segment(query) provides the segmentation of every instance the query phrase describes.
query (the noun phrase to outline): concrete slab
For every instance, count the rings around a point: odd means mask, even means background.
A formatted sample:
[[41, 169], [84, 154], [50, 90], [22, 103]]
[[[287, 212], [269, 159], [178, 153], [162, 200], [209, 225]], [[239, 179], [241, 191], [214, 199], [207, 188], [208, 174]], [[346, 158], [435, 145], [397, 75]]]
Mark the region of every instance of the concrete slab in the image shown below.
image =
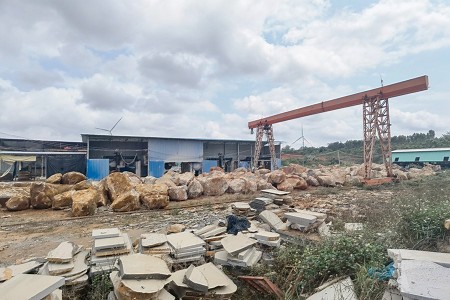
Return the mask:
[[450, 276], [450, 269], [429, 261], [409, 260], [403, 260], [400, 264], [398, 269], [399, 273], [398, 281], [399, 289], [403, 297], [408, 297], [412, 299], [421, 300], [449, 299], [450, 293], [450, 286], [449, 282]]
[[63, 277], [55, 276], [40, 275], [24, 274], [18, 274], [18, 275], [5, 282], [0, 285], [0, 294], [2, 300], [16, 300], [20, 299], [39, 300], [47, 296], [54, 291], [65, 284], [65, 280]]
[[180, 251], [187, 250], [193, 248], [197, 248], [200, 246], [204, 246], [207, 244], [202, 239], [198, 237], [194, 234], [189, 232], [182, 232], [173, 234], [167, 236], [168, 244], [176, 251]]
[[348, 278], [333, 284], [318, 292], [307, 298], [306, 300], [333, 300], [337, 299], [354, 300], [358, 300], [354, 291], [354, 287], [353, 283], [349, 277]]
[[48, 263], [48, 269], [49, 275], [60, 275], [64, 273], [70, 272], [74, 267], [74, 262], [72, 261], [73, 262], [63, 263], [59, 263], [61, 264], [55, 263]]
[[450, 268], [450, 253], [433, 252], [425, 251], [414, 250], [404, 249], [388, 249], [388, 256], [394, 260], [395, 262], [399, 262], [405, 260], [416, 260], [433, 262], [440, 265], [445, 267]]
[[33, 270], [43, 265], [43, 263], [42, 262], [34, 261], [30, 261], [22, 264], [13, 265], [7, 266], [9, 267], [0, 268], [0, 282], [11, 279], [13, 277], [19, 274], [22, 274], [29, 273]]
[[262, 230], [255, 233], [255, 237], [259, 242], [259, 240], [268, 241], [276, 241], [280, 239], [280, 234], [268, 231], [262, 231]]
[[186, 271], [183, 279], [183, 283], [185, 283], [188, 287], [197, 291], [203, 292], [207, 292], [208, 290], [208, 283], [205, 277], [194, 265], [190, 265]]
[[167, 241], [167, 237], [165, 234], [153, 233], [149, 233], [147, 234], [141, 234], [141, 245], [144, 247], [154, 247], [162, 245], [166, 243]]
[[253, 246], [257, 241], [253, 239], [249, 238], [244, 235], [240, 234], [236, 235], [230, 235], [225, 238], [221, 240], [222, 245], [227, 252], [232, 255], [236, 255], [241, 252]]
[[264, 210], [259, 214], [259, 218], [264, 222], [268, 224], [272, 228], [276, 230], [287, 230], [287, 228], [286, 224], [282, 222], [282, 221], [277, 215], [270, 211], [266, 210]]
[[92, 236], [94, 239], [111, 238], [115, 237], [119, 237], [121, 234], [120, 230], [117, 228], [104, 228], [102, 229], [94, 229], [92, 232]]
[[72, 261], [72, 259], [75, 253], [78, 252], [78, 246], [71, 242], [66, 241], [61, 243], [60, 243], [57, 247], [49, 252], [46, 258], [49, 262], [56, 263], [66, 263]]
[[123, 237], [124, 236], [118, 236], [120, 237], [115, 237], [96, 239], [94, 241], [94, 247], [95, 252], [102, 250], [120, 248], [125, 248], [126, 246], [126, 242]]
[[316, 222], [317, 221], [317, 217], [312, 215], [298, 212], [293, 212], [289, 213], [285, 213], [284, 216], [286, 218], [293, 224], [298, 224], [306, 227]]
[[171, 273], [165, 261], [159, 258], [139, 253], [121, 257], [118, 258], [120, 274], [122, 279], [165, 279], [170, 277]]
[[276, 196], [286, 195], [290, 194], [290, 192], [275, 190], [277, 189], [264, 189], [266, 190], [261, 190], [261, 192], [269, 194], [278, 195]]

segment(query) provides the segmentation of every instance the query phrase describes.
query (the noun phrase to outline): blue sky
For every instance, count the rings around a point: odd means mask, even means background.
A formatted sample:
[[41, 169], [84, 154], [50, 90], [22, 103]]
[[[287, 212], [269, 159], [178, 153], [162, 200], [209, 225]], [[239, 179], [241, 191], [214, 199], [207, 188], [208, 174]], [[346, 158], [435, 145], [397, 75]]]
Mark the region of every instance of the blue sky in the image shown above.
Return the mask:
[[[373, 1], [279, 0], [267, 1], [198, 1], [96, 0], [88, 3], [76, 1], [20, 1], [6, 0], [0, 2], [0, 106], [0, 137], [22, 136], [26, 138], [80, 141], [80, 133], [104, 133], [94, 128], [109, 128], [123, 116], [113, 134], [156, 136], [254, 139], [247, 127], [247, 121], [380, 86], [380, 74], [386, 85], [423, 75], [429, 75], [430, 90], [390, 100], [392, 131], [394, 135], [435, 130], [438, 136], [450, 131], [448, 71], [450, 67], [450, 2], [437, 0]], [[299, 137], [303, 126], [305, 135], [315, 146], [362, 137], [362, 107], [354, 107], [274, 125], [275, 138], [290, 144]]]

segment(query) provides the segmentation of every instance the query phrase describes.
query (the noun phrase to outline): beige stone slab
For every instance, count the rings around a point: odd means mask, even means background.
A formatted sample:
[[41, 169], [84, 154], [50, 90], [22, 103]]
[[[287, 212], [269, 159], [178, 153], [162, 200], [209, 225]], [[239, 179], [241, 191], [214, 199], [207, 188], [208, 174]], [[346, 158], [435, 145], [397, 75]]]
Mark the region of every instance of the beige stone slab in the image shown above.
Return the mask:
[[167, 239], [170, 246], [176, 250], [174, 251], [181, 251], [186, 250], [192, 248], [196, 248], [200, 246], [204, 246], [207, 244], [202, 239], [198, 237], [194, 234], [190, 232], [182, 232], [178, 233], [167, 235]]
[[119, 229], [117, 228], [104, 228], [100, 229], [94, 229], [92, 232], [92, 236], [94, 239], [111, 238], [116, 237], [120, 237], [121, 235], [121, 233]]
[[0, 294], [2, 300], [17, 300], [22, 299], [37, 300], [41, 300], [60, 287], [64, 285], [65, 281], [64, 277], [54, 276], [41, 275], [23, 274], [18, 274], [18, 275], [0, 285]]
[[73, 261], [74, 261], [74, 265], [73, 269], [69, 272], [62, 274], [61, 276], [68, 278], [77, 275], [87, 272], [88, 266], [86, 263], [86, 258], [89, 254], [89, 251], [85, 250], [83, 250], [74, 256]]
[[216, 228], [217, 228], [217, 225], [208, 225], [206, 226], [205, 226], [199, 229], [194, 231], [193, 233], [198, 236], [199, 235], [200, 235]]
[[32, 261], [21, 264], [13, 265], [4, 268], [0, 268], [0, 282], [10, 279], [15, 276], [19, 274], [21, 274], [28, 273], [37, 268], [41, 266], [43, 263], [36, 261]]
[[275, 190], [277, 189], [264, 189], [266, 190], [261, 190], [261, 192], [269, 194], [278, 195], [276, 196], [286, 195], [290, 194], [290, 192]]
[[280, 234], [268, 231], [265, 231], [261, 230], [255, 233], [255, 237], [259, 242], [259, 240], [268, 241], [276, 241], [280, 239]]
[[212, 262], [196, 267], [204, 276], [206, 279], [208, 283], [208, 289], [213, 289], [219, 287], [226, 286], [229, 282], [229, 278], [224, 274], [222, 270], [218, 269]]
[[295, 209], [295, 211], [300, 213], [307, 214], [317, 217], [317, 219], [324, 220], [327, 218], [327, 214], [318, 212], [310, 211], [309, 210]]
[[259, 218], [264, 222], [269, 225], [270, 225], [270, 227], [276, 230], [287, 230], [287, 227], [285, 223], [274, 213], [270, 211], [266, 210], [264, 210], [259, 214]]
[[63, 300], [62, 295], [62, 290], [58, 289], [54, 291], [44, 298], [41, 300]]
[[109, 238], [95, 239], [94, 242], [94, 249], [96, 252], [102, 250], [118, 248], [122, 248], [126, 246], [126, 242], [123, 236], [119, 236], [121, 237], [113, 237]]
[[159, 258], [151, 256], [138, 253], [126, 256], [120, 257], [118, 261], [119, 262], [120, 274], [122, 279], [165, 279], [170, 277], [171, 273], [165, 261]]
[[294, 224], [298, 224], [306, 227], [312, 224], [317, 221], [317, 217], [312, 215], [298, 212], [293, 212], [291, 213], [285, 213], [284, 216], [286, 218], [292, 223]]
[[49, 262], [56, 263], [66, 263], [72, 261], [72, 259], [75, 253], [78, 252], [78, 246], [71, 242], [66, 241], [59, 244], [57, 248], [54, 249], [49, 252], [46, 258]]
[[153, 233], [149, 233], [147, 234], [141, 234], [141, 245], [144, 247], [154, 247], [162, 245], [166, 243], [167, 243], [167, 237], [165, 234]]
[[223, 239], [221, 241], [223, 247], [229, 254], [233, 255], [237, 255], [238, 253], [243, 251], [253, 246], [257, 241], [253, 239], [249, 238], [244, 235], [240, 234], [239, 234], [235, 236], [234, 235], [230, 235]]
[[69, 286], [82, 285], [87, 284], [88, 280], [89, 279], [87, 274], [83, 274], [83, 275], [76, 278], [70, 281], [66, 280], [66, 284], [64, 285]]
[[154, 299], [155, 295], [156, 297], [164, 287], [170, 280], [170, 278], [162, 280], [154, 279], [120, 279], [119, 273], [118, 271], [114, 271], [110, 273], [110, 278], [113, 284], [115, 293], [117, 298], [121, 299], [125, 299], [123, 294], [127, 294], [133, 299]]
[[186, 271], [182, 282], [192, 289], [202, 292], [207, 292], [208, 290], [208, 283], [205, 277], [202, 272], [193, 265], [190, 265], [188, 269]]
[[70, 272], [74, 267], [74, 263], [72, 260], [71, 262], [63, 263], [48, 263], [48, 269], [49, 275], [60, 275], [64, 273]]

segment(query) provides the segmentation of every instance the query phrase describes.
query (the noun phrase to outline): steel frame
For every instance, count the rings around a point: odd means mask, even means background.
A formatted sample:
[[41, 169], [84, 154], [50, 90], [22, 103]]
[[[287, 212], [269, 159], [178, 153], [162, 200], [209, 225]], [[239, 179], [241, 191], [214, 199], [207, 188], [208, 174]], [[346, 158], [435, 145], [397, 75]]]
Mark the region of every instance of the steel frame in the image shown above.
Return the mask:
[[265, 124], [265, 125], [258, 126], [256, 129], [256, 140], [254, 156], [253, 163], [253, 168], [255, 171], [258, 167], [262, 146], [262, 142], [264, 135], [266, 135], [268, 144], [269, 144], [269, 148], [271, 156], [271, 168], [272, 170], [277, 169], [276, 160], [276, 155], [274, 141], [273, 129], [272, 125]]

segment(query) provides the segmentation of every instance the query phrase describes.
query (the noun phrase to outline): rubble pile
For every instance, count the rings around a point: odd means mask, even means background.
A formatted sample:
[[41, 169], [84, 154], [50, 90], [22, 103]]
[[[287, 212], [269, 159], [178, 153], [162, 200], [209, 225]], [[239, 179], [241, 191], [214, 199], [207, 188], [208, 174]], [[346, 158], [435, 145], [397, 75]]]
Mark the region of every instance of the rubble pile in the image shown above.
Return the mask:
[[196, 267], [192, 265], [189, 268], [180, 270], [172, 274], [168, 288], [178, 299], [193, 299], [191, 300], [200, 299], [230, 299], [237, 290], [237, 287], [230, 278], [226, 275], [212, 263], [208, 263]]
[[127, 233], [123, 233], [117, 228], [110, 228], [106, 229], [95, 229], [92, 231], [93, 243], [90, 261], [91, 267], [90, 274], [93, 275], [109, 271], [113, 269], [117, 259], [119, 256], [126, 255], [133, 253], [132, 243]]

